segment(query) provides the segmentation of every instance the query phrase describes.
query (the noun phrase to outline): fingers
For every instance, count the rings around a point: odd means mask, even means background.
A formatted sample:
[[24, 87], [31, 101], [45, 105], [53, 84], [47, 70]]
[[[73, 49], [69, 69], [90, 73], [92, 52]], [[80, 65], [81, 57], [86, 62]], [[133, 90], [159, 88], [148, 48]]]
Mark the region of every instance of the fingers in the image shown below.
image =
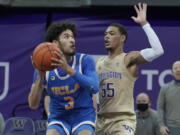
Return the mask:
[[134, 5], [134, 8], [137, 14], [139, 13], [139, 11], [137, 5]]
[[136, 22], [136, 17], [132, 16], [131, 18]]
[[143, 9], [146, 13], [147, 11], [147, 4], [145, 3], [143, 3]]
[[51, 65], [58, 65], [62, 63], [61, 60], [53, 57], [51, 59], [52, 62]]
[[138, 3], [138, 7], [139, 11], [142, 11], [143, 10], [142, 3]]
[[166, 135], [168, 135], [169, 131], [169, 130], [166, 126], [165, 131], [166, 131]]
[[145, 3], [138, 3], [138, 5], [134, 5], [134, 8], [137, 14], [142, 11], [147, 11], [147, 4]]
[[32, 56], [30, 56], [31, 62], [34, 68], [36, 68], [35, 64], [33, 60]]
[[30, 58], [33, 65], [34, 65], [33, 58], [32, 60], [32, 56], [31, 54]]
[[52, 53], [56, 54], [60, 59], [63, 55], [62, 52], [60, 52], [55, 51]]

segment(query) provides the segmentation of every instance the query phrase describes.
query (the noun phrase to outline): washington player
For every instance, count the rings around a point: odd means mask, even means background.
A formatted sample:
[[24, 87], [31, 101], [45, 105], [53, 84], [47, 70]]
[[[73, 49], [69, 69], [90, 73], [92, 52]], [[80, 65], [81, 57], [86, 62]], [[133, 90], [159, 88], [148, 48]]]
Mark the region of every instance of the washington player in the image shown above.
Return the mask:
[[120, 24], [111, 24], [106, 30], [104, 38], [105, 42], [105, 47], [108, 52], [108, 56], [100, 58], [97, 62], [96, 69], [99, 75], [100, 83], [100, 89], [99, 96], [100, 104], [100, 109], [98, 113], [96, 128], [96, 135], [134, 135], [135, 130], [136, 126], [136, 118], [134, 110], [134, 106], [133, 91], [135, 80], [137, 79], [139, 66], [142, 64], [148, 63], [162, 55], [164, 52], [160, 42], [157, 36], [146, 19], [147, 4], [137, 3], [139, 4], [134, 6], [137, 16], [132, 18], [135, 22], [141, 25], [147, 36], [150, 44], [151, 48], [144, 49], [140, 51], [133, 51], [128, 53], [124, 53], [123, 49], [125, 40], [127, 39], [127, 32], [124, 27]]

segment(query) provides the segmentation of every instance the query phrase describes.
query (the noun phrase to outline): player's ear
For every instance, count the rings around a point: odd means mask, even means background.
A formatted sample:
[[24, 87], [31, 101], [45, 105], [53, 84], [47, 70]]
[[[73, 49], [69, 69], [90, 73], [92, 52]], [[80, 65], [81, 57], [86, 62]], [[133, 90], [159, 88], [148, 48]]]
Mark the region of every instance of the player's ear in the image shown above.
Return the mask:
[[125, 42], [126, 38], [126, 36], [125, 35], [121, 35], [121, 41], [124, 42]]
[[58, 44], [58, 41], [57, 40], [53, 40], [52, 43]]
[[51, 43], [53, 43], [58, 47], [60, 46], [58, 44], [60, 43], [56, 40], [52, 40], [54, 41]]

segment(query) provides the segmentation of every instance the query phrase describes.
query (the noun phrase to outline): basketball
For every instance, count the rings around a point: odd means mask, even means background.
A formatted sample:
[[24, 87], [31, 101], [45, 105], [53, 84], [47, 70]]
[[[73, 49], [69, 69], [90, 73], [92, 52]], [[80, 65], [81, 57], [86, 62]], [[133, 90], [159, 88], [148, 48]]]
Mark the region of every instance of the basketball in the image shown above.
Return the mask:
[[51, 61], [52, 63], [51, 59], [52, 57], [54, 58], [58, 58], [59, 60], [59, 56], [53, 52], [55, 51], [60, 52], [60, 50], [55, 44], [47, 42], [46, 42], [39, 44], [34, 50], [32, 56], [33, 63], [36, 69], [37, 68], [39, 70], [45, 72], [43, 71], [47, 71], [55, 69], [56, 67], [51, 65]]

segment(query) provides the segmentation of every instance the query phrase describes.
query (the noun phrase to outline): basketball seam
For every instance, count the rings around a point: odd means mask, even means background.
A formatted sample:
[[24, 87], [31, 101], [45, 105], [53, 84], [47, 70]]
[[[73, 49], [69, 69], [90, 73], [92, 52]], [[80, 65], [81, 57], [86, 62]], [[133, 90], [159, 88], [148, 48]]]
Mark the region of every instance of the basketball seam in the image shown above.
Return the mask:
[[43, 56], [41, 62], [41, 66], [40, 66], [42, 71], [44, 71], [43, 68], [44, 67], [43, 62], [45, 57], [45, 53], [47, 53], [49, 51], [49, 48], [47, 44], [46, 46], [48, 49], [48, 50], [43, 53]]
[[51, 57], [53, 57], [52, 52], [52, 51], [48, 45], [47, 47], [50, 52]]

